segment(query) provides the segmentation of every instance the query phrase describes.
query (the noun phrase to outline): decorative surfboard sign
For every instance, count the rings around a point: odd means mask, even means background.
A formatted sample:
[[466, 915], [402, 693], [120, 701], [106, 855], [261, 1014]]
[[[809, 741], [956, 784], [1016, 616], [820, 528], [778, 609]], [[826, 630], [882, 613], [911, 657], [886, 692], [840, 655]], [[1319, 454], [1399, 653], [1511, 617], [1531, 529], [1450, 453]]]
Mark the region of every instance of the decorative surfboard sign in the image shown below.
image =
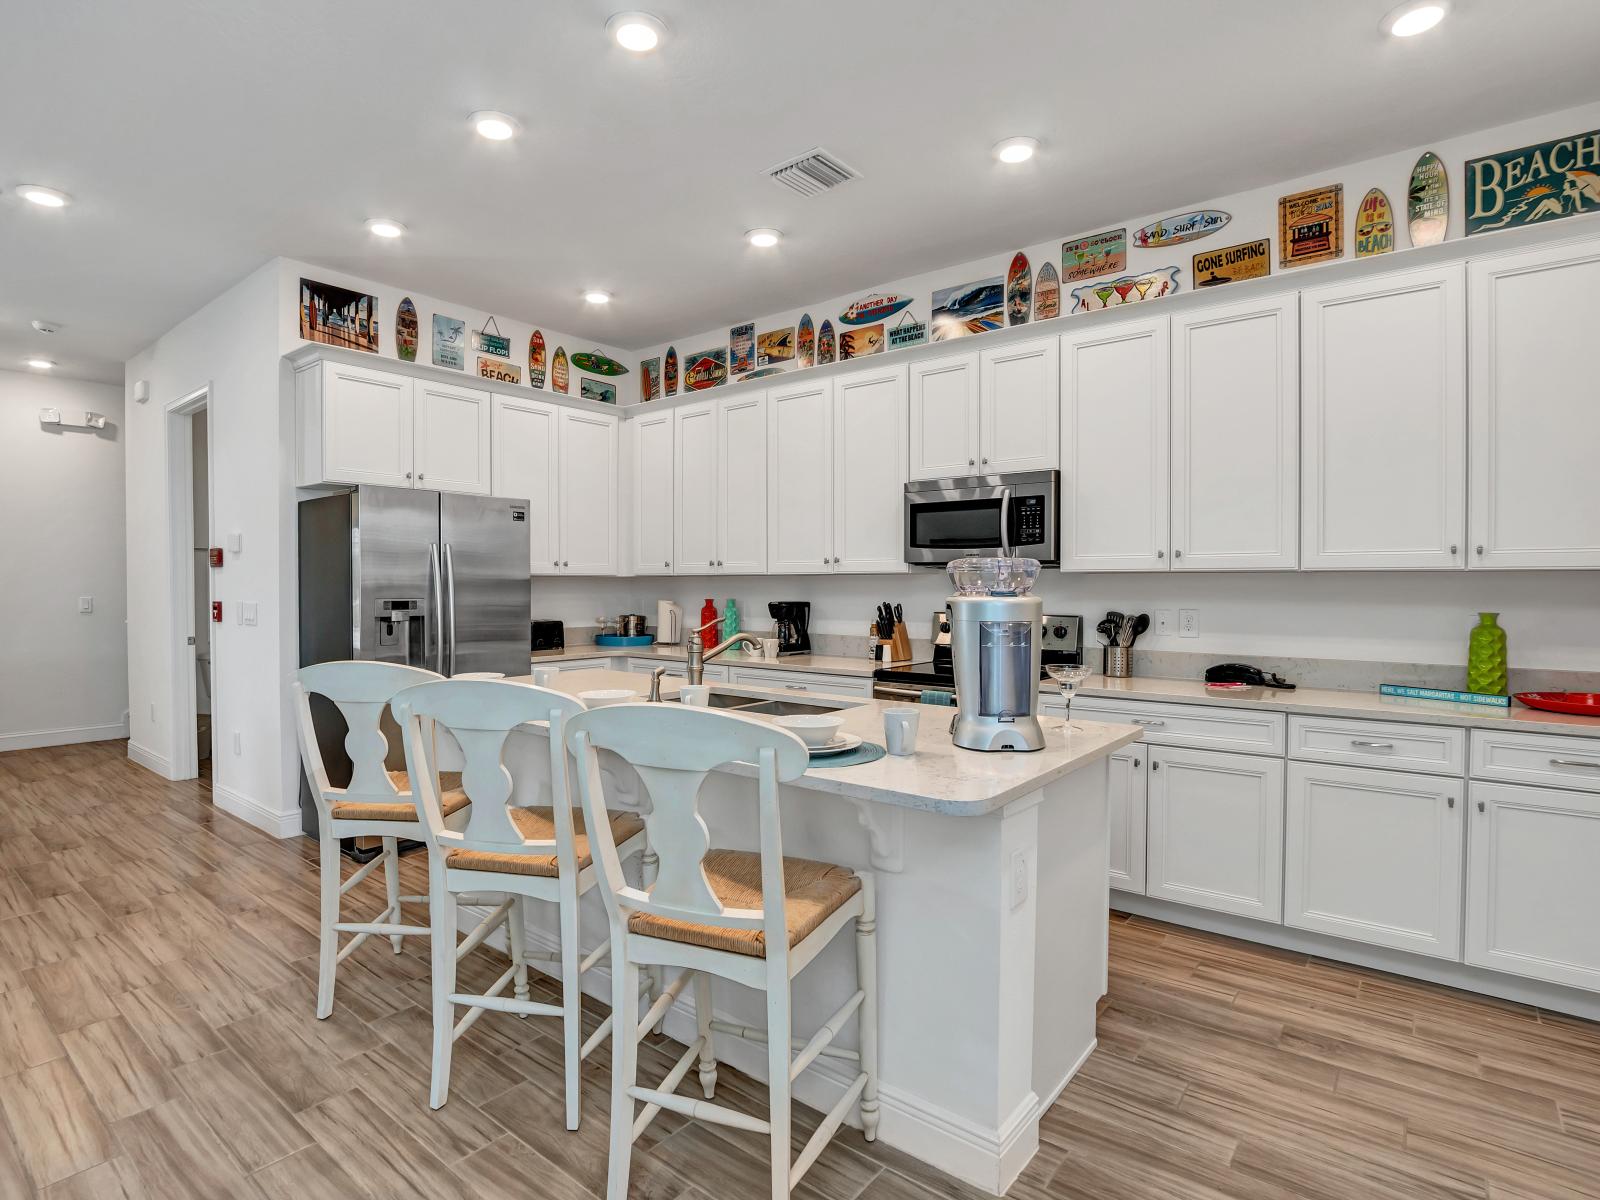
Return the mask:
[[466, 327], [464, 321], [436, 313], [432, 319], [432, 349], [431, 354], [433, 365], [450, 369], [465, 370]]
[[875, 325], [842, 330], [839, 336], [839, 358], [841, 362], [859, 358], [882, 352], [885, 348], [886, 341], [884, 324], [880, 322]]
[[760, 333], [757, 338], [757, 359], [759, 367], [765, 367], [774, 363], [792, 361], [795, 356], [795, 327], [791, 326]]
[[1006, 288], [1006, 305], [1007, 323], [1012, 326], [1028, 323], [1031, 314], [1033, 289], [1031, 267], [1025, 254], [1020, 251], [1014, 255], [1008, 270]]
[[406, 296], [399, 304], [396, 316], [396, 352], [400, 360], [412, 363], [416, 360], [419, 336], [419, 323], [417, 311], [412, 300]]
[[726, 365], [728, 374], [741, 375], [754, 369], [756, 365], [755, 356], [755, 327], [753, 323], [746, 323], [730, 328], [729, 349]]
[[640, 361], [641, 402], [651, 402], [661, 397], [661, 357], [650, 358]]
[[1005, 278], [1000, 275], [991, 278], [934, 290], [932, 297], [932, 338], [936, 342], [1000, 329], [1004, 324]]
[[796, 342], [797, 367], [802, 368], [809, 368], [816, 365], [816, 336], [811, 316], [807, 313], [802, 316], [797, 327]]
[[1279, 242], [1280, 266], [1288, 267], [1338, 259], [1343, 255], [1343, 213], [1342, 184], [1334, 184], [1293, 194], [1279, 198]]
[[1061, 286], [1055, 266], [1047, 261], [1041, 265], [1038, 271], [1034, 289], [1034, 321], [1054, 319], [1060, 315]]
[[552, 358], [550, 374], [552, 390], [565, 395], [569, 388], [569, 372], [568, 359], [564, 347], [558, 346]]
[[1360, 258], [1371, 257], [1389, 253], [1395, 249], [1395, 233], [1392, 209], [1387, 196], [1381, 189], [1374, 187], [1367, 192], [1359, 206], [1354, 230], [1355, 246], [1355, 257]]
[[479, 378], [484, 380], [501, 383], [521, 384], [521, 367], [514, 363], [497, 361], [493, 359], [480, 356], [477, 360]]
[[907, 307], [913, 302], [911, 298], [890, 294], [872, 294], [850, 304], [839, 317], [840, 325], [859, 326], [881, 321]]
[[665, 356], [663, 368], [663, 379], [664, 395], [668, 397], [676, 396], [678, 392], [679, 380], [679, 358], [675, 347], [669, 346]]
[[1076, 282], [1124, 270], [1127, 264], [1127, 235], [1125, 227], [1064, 242], [1062, 246], [1062, 283]]
[[1586, 133], [1470, 160], [1466, 164], [1467, 187], [1466, 234], [1471, 235], [1600, 211], [1600, 129]]
[[826, 319], [822, 323], [818, 336], [818, 365], [827, 365], [835, 362], [836, 353], [835, 334], [833, 326], [830, 320]]
[[729, 373], [728, 349], [718, 347], [687, 355], [685, 359], [684, 384], [686, 391], [698, 391], [718, 387], [727, 380]]
[[1073, 312], [1094, 311], [1134, 304], [1165, 297], [1177, 292], [1180, 267], [1172, 266], [1133, 275], [1126, 275], [1115, 279], [1072, 289]]
[[771, 367], [760, 368], [743, 376], [743, 380], [749, 380], [763, 378], [785, 373], [786, 368], [778, 366], [769, 366]]
[[615, 384], [598, 379], [582, 378], [580, 382], [580, 398], [613, 405], [617, 403], [617, 390]]
[[571, 365], [575, 368], [593, 374], [608, 377], [619, 376], [628, 373], [628, 368], [618, 361], [597, 351], [574, 353], [570, 358]]
[[924, 343], [927, 339], [927, 323], [916, 321], [910, 312], [902, 312], [900, 321], [888, 330], [888, 344], [890, 349], [899, 349]]
[[544, 389], [546, 375], [546, 350], [545, 341], [541, 331], [535, 330], [530, 337], [529, 348], [529, 385], [536, 389]]
[[1271, 252], [1270, 239], [1264, 238], [1252, 242], [1196, 253], [1192, 259], [1194, 287], [1201, 288], [1219, 286], [1247, 279], [1263, 277], [1271, 274]]
[[1231, 214], [1216, 210], [1200, 210], [1157, 220], [1135, 231], [1131, 240], [1136, 248], [1156, 248], [1174, 245], [1208, 236], [1230, 223]]
[[1424, 153], [1416, 162], [1411, 175], [1407, 198], [1408, 231], [1412, 245], [1418, 247], [1441, 243], [1445, 238], [1448, 226], [1448, 181], [1445, 166], [1436, 154], [1430, 151]]

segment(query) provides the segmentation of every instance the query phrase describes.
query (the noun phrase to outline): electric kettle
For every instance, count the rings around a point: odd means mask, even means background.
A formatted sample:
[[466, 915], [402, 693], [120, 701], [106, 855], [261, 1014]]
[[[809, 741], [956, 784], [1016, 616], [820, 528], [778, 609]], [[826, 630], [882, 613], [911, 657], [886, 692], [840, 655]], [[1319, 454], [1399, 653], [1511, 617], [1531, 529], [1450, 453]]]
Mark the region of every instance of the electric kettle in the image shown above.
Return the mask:
[[683, 639], [682, 607], [678, 603], [667, 600], [659, 600], [657, 604], [655, 639], [658, 645], [675, 645]]

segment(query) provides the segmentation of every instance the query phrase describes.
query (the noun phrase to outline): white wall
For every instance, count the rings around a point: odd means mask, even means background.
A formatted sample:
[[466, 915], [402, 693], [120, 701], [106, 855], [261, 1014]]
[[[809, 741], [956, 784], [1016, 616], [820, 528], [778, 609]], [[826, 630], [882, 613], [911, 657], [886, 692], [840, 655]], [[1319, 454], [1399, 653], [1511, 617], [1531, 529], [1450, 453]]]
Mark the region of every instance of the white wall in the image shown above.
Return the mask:
[[[0, 750], [127, 737], [125, 615], [123, 401], [121, 387], [0, 370], [0, 557], [6, 580], [0, 588]], [[37, 412], [46, 406], [61, 409], [64, 420], [81, 422], [87, 410], [108, 418], [103, 432], [40, 426]], [[93, 613], [79, 614], [78, 597], [93, 596]]]

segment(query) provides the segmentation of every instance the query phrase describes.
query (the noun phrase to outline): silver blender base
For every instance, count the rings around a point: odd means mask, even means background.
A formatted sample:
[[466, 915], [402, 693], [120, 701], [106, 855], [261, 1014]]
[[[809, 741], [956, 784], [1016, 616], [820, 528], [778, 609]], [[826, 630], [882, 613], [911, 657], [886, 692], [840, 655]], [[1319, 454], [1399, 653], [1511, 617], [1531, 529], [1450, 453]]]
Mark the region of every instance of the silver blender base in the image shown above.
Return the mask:
[[1036, 717], [1029, 716], [1010, 722], [997, 722], [990, 718], [964, 717], [958, 713], [952, 727], [953, 741], [957, 747], [979, 751], [1036, 751], [1045, 747], [1045, 734]]

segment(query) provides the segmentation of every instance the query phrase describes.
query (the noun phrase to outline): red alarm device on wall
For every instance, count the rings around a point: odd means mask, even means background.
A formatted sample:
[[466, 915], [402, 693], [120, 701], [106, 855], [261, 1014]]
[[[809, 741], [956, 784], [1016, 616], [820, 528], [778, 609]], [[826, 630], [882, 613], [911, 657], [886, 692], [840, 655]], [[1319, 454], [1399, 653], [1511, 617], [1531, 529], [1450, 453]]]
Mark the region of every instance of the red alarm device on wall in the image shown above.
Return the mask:
[[221, 623], [223, 619], [222, 612], [222, 602], [218, 600], [211, 601], [211, 618], [213, 623]]
[[224, 558], [224, 552], [222, 547], [210, 547], [208, 551], [208, 558], [210, 567], [215, 568], [219, 568], [223, 566]]

